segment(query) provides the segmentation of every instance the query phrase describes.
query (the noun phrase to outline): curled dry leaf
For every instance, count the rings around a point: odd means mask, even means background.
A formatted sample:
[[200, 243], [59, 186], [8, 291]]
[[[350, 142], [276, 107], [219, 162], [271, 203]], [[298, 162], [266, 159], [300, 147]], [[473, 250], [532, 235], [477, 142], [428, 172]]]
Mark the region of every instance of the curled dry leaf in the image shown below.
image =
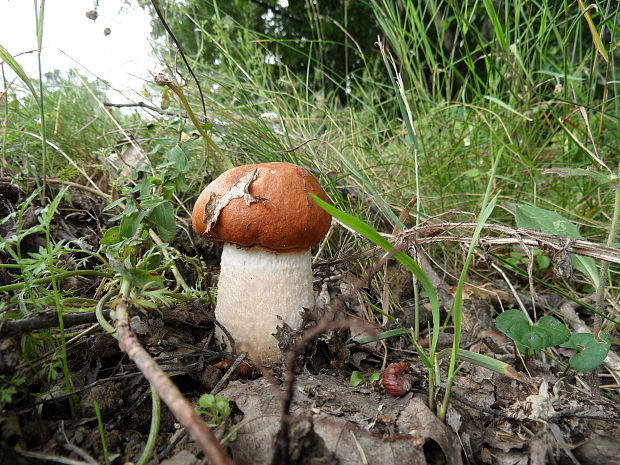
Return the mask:
[[217, 222], [220, 213], [228, 204], [232, 200], [238, 198], [243, 198], [246, 204], [249, 205], [258, 200], [249, 193], [249, 188], [252, 182], [258, 178], [258, 168], [253, 169], [255, 170], [250, 171], [243, 176], [221, 197], [212, 192], [211, 195], [205, 206], [205, 212], [204, 219], [206, 226], [205, 232], [209, 232]]
[[381, 383], [387, 391], [390, 394], [394, 396], [400, 396], [408, 392], [418, 380], [418, 378], [409, 373], [411, 367], [409, 363], [405, 362], [400, 362], [389, 364], [382, 376]]

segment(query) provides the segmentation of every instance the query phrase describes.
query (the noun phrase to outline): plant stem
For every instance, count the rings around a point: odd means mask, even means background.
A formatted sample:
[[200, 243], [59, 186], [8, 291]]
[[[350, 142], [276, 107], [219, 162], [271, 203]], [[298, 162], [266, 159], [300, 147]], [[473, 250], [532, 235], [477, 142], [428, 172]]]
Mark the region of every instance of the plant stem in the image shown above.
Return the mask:
[[213, 140], [204, 130], [202, 126], [196, 117], [186, 97], [177, 85], [170, 79], [159, 76], [155, 80], [157, 84], [166, 86], [172, 90], [179, 99], [187, 114], [197, 130], [206, 142], [207, 152], [210, 150], [215, 160], [216, 166], [221, 169], [229, 169], [233, 167], [232, 161], [229, 158], [217, 145]]
[[[607, 275], [609, 268], [609, 262], [602, 261], [599, 271], [599, 284], [596, 290], [595, 297], [595, 309], [597, 313], [594, 318], [594, 331], [595, 337], [598, 341], [600, 331], [602, 328], [603, 318], [599, 315], [604, 313], [603, 306], [607, 279]], [[620, 219], [620, 165], [617, 172], [617, 178], [615, 186], [614, 209], [606, 244], [608, 246], [612, 246], [614, 243], [618, 234]]]
[[496, 195], [493, 200], [489, 201], [494, 183], [496, 171], [502, 156], [502, 150], [499, 150], [493, 164], [490, 174], [489, 180], [483, 201], [477, 226], [472, 236], [466, 259], [460, 274], [452, 308], [452, 317], [454, 325], [454, 336], [444, 397], [441, 406], [438, 406], [438, 416], [441, 421], [445, 421], [455, 374], [456, 374], [456, 364], [460, 345], [462, 310], [462, 294], [465, 281], [473, 256], [477, 241], [482, 229], [493, 209], [497, 199]]
[[187, 284], [182, 276], [164, 244], [161, 239], [153, 229], [149, 229], [149, 235], [157, 245], [161, 246], [161, 250], [164, 256], [170, 263], [170, 267], [171, 271], [177, 282], [177, 290], [179, 286], [186, 292], [191, 292], [191, 288]]
[[42, 149], [42, 173], [43, 177], [42, 194], [42, 203], [45, 203], [46, 195], [47, 160], [47, 146], [44, 102], [43, 97], [44, 93], [42, 73], [42, 63], [41, 58], [43, 31], [44, 19], [45, 0], [41, 0], [40, 4], [35, 0], [35, 15], [37, 31], [37, 55], [39, 86], [39, 109]]
[[155, 389], [177, 419], [187, 428], [213, 465], [233, 465], [227, 457], [221, 444], [196, 413], [191, 405], [171, 380], [142, 346], [130, 327], [127, 306], [127, 298], [131, 289], [130, 280], [122, 279], [118, 302], [116, 306], [116, 328], [119, 339], [119, 346], [136, 365]]
[[150, 459], [153, 453], [155, 447], [160, 424], [160, 398], [155, 388], [151, 383], [150, 387], [151, 391], [152, 403], [151, 424], [149, 434], [145, 448], [136, 464], [137, 465], [146, 465]]
[[43, 278], [39, 278], [29, 282], [23, 282], [2, 286], [0, 286], [0, 292], [6, 292], [21, 289], [27, 286], [31, 286], [48, 283], [55, 279], [60, 280], [74, 276], [94, 276], [110, 278], [114, 276], [112, 273], [93, 270], [75, 270], [62, 273], [59, 273], [53, 276], [48, 276]]
[[96, 306], [95, 312], [97, 320], [100, 326], [109, 334], [118, 339], [118, 337], [115, 333], [115, 329], [105, 318], [103, 314], [103, 307], [112, 297], [118, 293], [117, 288], [113, 288], [100, 299]]
[[110, 465], [109, 455], [107, 445], [105, 438], [105, 434], [104, 430], [103, 423], [98, 402], [94, 399], [93, 404], [97, 420], [101, 443], [104, 457], [104, 461], [106, 465]]

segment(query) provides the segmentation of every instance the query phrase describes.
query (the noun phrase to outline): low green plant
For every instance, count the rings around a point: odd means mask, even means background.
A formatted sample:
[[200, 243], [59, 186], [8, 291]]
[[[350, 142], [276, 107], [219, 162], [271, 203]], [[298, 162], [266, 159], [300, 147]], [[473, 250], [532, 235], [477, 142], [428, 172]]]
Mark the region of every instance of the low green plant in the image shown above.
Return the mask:
[[17, 394], [25, 383], [26, 379], [22, 371], [9, 375], [0, 375], [0, 410], [4, 409], [5, 405], [9, 404], [13, 401], [13, 397]]
[[199, 398], [198, 405], [196, 409], [197, 413], [201, 415], [206, 415], [210, 420], [209, 426], [215, 428], [219, 426], [223, 421], [229, 417], [232, 411], [229, 401], [225, 396], [221, 395], [215, 396], [211, 394], [204, 394]]
[[97, 421], [99, 433], [100, 433], [100, 438], [105, 465], [110, 465], [109, 453], [108, 452], [107, 442], [105, 436], [105, 431], [103, 422], [98, 402], [94, 399], [93, 405]]
[[[437, 343], [441, 329], [439, 302], [436, 292], [427, 275], [416, 261], [402, 250], [396, 248], [384, 238], [373, 228], [361, 220], [333, 206], [313, 195], [314, 201], [329, 213], [340, 221], [380, 247], [406, 267], [418, 280], [427, 294], [431, 307], [432, 320], [429, 330], [429, 349], [428, 354], [419, 344], [416, 330], [412, 328], [408, 330], [408, 334], [422, 362], [428, 370], [429, 384], [429, 404], [435, 408], [435, 394], [437, 386], [441, 383], [441, 375], [438, 360], [447, 356], [446, 352], [439, 354], [437, 350]], [[517, 374], [507, 365], [480, 354], [476, 354], [460, 349], [459, 344], [459, 338], [461, 326], [462, 298], [462, 288], [468, 266], [471, 261], [474, 247], [483, 225], [491, 213], [497, 200], [497, 195], [489, 201], [485, 201], [483, 211], [479, 219], [478, 225], [472, 239], [466, 264], [461, 274], [452, 313], [455, 330], [453, 346], [449, 353], [450, 363], [446, 384], [446, 392], [442, 405], [436, 405], [437, 412], [440, 419], [444, 420], [449, 400], [452, 383], [455, 375], [459, 368], [456, 364], [456, 360], [466, 361], [484, 366], [508, 376], [518, 378]], [[395, 336], [402, 334], [403, 328], [383, 333], [382, 338]], [[371, 341], [366, 340], [349, 345], [352, 346]], [[352, 380], [356, 381], [360, 378], [356, 375]]]
[[358, 371], [353, 371], [350, 376], [349, 385], [353, 387], [356, 387], [363, 383], [372, 386], [372, 384], [380, 380], [381, 378], [381, 373], [378, 372], [372, 373], [366, 380], [362, 372]]
[[549, 315], [544, 315], [536, 323], [531, 324], [524, 313], [515, 309], [503, 312], [496, 318], [495, 322], [497, 329], [514, 341], [519, 351], [527, 355], [533, 355], [544, 349], [556, 346], [573, 349], [578, 352], [569, 359], [570, 367], [579, 372], [592, 371], [602, 364], [610, 348], [609, 339], [602, 333], [598, 341], [592, 333], [571, 333], [564, 323]]

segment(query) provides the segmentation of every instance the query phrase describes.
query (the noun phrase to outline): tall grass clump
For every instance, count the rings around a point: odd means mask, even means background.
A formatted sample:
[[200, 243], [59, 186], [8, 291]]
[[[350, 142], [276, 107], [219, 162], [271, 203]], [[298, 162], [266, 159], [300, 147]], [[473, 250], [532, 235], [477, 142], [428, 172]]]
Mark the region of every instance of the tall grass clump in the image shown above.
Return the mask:
[[[216, 61], [196, 64], [205, 87], [214, 133], [237, 162], [285, 160], [310, 166], [330, 188], [335, 205], [385, 232], [417, 224], [438, 214], [455, 221], [472, 221], [472, 215], [484, 211], [478, 227], [486, 220], [515, 226], [515, 206], [527, 204], [558, 212], [579, 226], [582, 236], [608, 243], [616, 242], [616, 199], [619, 152], [613, 141], [619, 133], [616, 53], [618, 10], [608, 1], [586, 8], [583, 2], [554, 1], [478, 2], [372, 0], [363, 4], [372, 10], [379, 30], [375, 49], [343, 75], [321, 59], [323, 43], [317, 32], [310, 47], [261, 33], [225, 14], [213, 3], [215, 14], [209, 18], [195, 18], [187, 10], [183, 13], [193, 24], [200, 49], [212, 46], [219, 52]], [[434, 259], [448, 270], [461, 293], [473, 255], [447, 245], [433, 248]], [[304, 73], [291, 69], [278, 56], [282, 49], [299, 54], [307, 65]], [[568, 292], [589, 294], [597, 288], [597, 281], [581, 274]], [[604, 287], [615, 296], [617, 270], [604, 268]], [[365, 49], [344, 31], [341, 44], [354, 55]], [[449, 312], [455, 333], [459, 333], [460, 295]], [[331, 20], [315, 9], [307, 9], [308, 21], [318, 24]], [[449, 379], [455, 374], [459, 339], [455, 336]], [[358, 245], [348, 243], [350, 248], [336, 247], [331, 253], [354, 250]], [[601, 183], [600, 177], [582, 174], [594, 170], [609, 181]], [[399, 218], [413, 204], [412, 213]], [[494, 279], [491, 271], [483, 279]]]

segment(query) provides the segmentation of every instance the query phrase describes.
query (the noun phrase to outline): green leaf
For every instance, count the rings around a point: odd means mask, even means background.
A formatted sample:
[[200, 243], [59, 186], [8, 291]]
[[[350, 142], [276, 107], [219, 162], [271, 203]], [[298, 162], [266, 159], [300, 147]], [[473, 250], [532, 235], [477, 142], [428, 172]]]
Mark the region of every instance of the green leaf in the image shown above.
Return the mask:
[[533, 121], [533, 119], [521, 113], [512, 107], [501, 100], [495, 97], [487, 95], [483, 97], [496, 104], [514, 114], [523, 118], [528, 121]]
[[199, 399], [199, 406], [205, 408], [209, 407], [213, 407], [215, 404], [215, 399], [214, 395], [210, 394], [203, 394]]
[[156, 228], [159, 235], [163, 241], [170, 242], [176, 237], [176, 225], [174, 215], [174, 206], [169, 202], [167, 201], [160, 204], [155, 207], [149, 216], [149, 218]]
[[362, 373], [359, 371], [353, 371], [351, 374], [350, 380], [349, 382], [350, 386], [355, 387], [362, 383], [364, 381]]
[[558, 345], [568, 340], [570, 336], [570, 332], [562, 322], [553, 317], [546, 315], [539, 319], [536, 324], [530, 325], [525, 315], [519, 310], [509, 310], [499, 315], [495, 321], [496, 327], [503, 333], [518, 343], [527, 348], [537, 351], [549, 347]]
[[526, 228], [539, 230], [551, 234], [555, 234], [577, 239], [581, 238], [578, 228], [571, 222], [560, 214], [556, 212], [529, 205], [516, 205], [516, 223], [519, 228]]
[[[426, 292], [431, 305], [432, 323], [433, 328], [430, 347], [432, 353], [436, 346], [439, 335], [440, 317], [439, 301], [435, 290], [429, 278], [417, 262], [403, 251], [398, 251], [393, 254], [393, 258], [397, 260], [414, 274]], [[394, 247], [373, 228], [359, 219], [347, 213], [340, 210], [312, 194], [310, 195], [318, 205], [343, 223], [356, 231], [388, 252], [392, 252]]]
[[128, 279], [132, 285], [142, 288], [147, 286], [150, 288], [163, 286], [163, 284], [159, 274], [127, 266], [121, 262], [117, 262], [113, 264], [111, 263], [112, 268], [124, 278]]
[[110, 245], [118, 243], [122, 240], [120, 232], [120, 226], [115, 226], [108, 229], [104, 234], [100, 241], [100, 245]]
[[138, 267], [141, 269], [151, 271], [156, 270], [160, 265], [162, 261], [162, 255], [159, 253], [151, 253], [141, 261]]
[[369, 383], [373, 383], [378, 381], [381, 380], [381, 373], [377, 372], [374, 372], [369, 378]]
[[605, 359], [610, 349], [611, 345], [606, 336], [601, 334], [601, 341], [597, 341], [592, 333], [576, 333], [571, 335], [570, 339], [561, 345], [561, 347], [574, 349], [578, 352], [570, 358], [569, 363], [572, 368], [579, 372], [586, 372], [591, 371], [598, 367]]
[[[463, 349], [458, 349], [457, 356], [459, 360], [483, 367], [505, 376], [524, 382], [528, 379], [523, 373], [519, 372], [513, 367], [506, 363], [488, 356]], [[450, 356], [451, 349], [444, 349], [437, 354], [439, 360]]]
[[[571, 222], [560, 214], [556, 212], [528, 205], [516, 205], [516, 223], [519, 228], [526, 228], [540, 230], [549, 234], [554, 234], [576, 239], [582, 238], [576, 225]], [[584, 273], [595, 287], [599, 287], [599, 277], [595, 261], [592, 257], [587, 257], [571, 254], [572, 263], [574, 268]]]
[[136, 233], [140, 225], [146, 214], [145, 210], [140, 212], [136, 212], [129, 215], [123, 217], [121, 223], [119, 227], [119, 233], [122, 238], [129, 238], [133, 237]]
[[125, 201], [125, 198], [122, 197], [112, 202], [105, 206], [105, 207], [103, 210], [104, 212], [109, 210], [117, 206]]
[[188, 160], [188, 156], [185, 152], [181, 147], [177, 145], [168, 151], [165, 156], [169, 161], [173, 163], [174, 168], [179, 171], [183, 171], [187, 168]]
[[32, 82], [22, 67], [4, 47], [0, 44], [0, 60], [5, 62], [26, 85], [32, 94], [36, 101], [38, 100], [37, 93], [34, 86]]
[[404, 335], [411, 333], [411, 330], [406, 328], [398, 328], [396, 329], [390, 330], [380, 333], [375, 336], [369, 336], [358, 339], [346, 345], [348, 349], [380, 340], [387, 339], [393, 337]]
[[612, 183], [616, 181], [616, 176], [607, 174], [602, 172], [579, 168], [555, 168], [553, 169], [548, 169], [543, 171], [544, 174], [556, 174], [560, 176], [583, 176], [588, 177], [594, 180], [600, 184], [605, 184]]

